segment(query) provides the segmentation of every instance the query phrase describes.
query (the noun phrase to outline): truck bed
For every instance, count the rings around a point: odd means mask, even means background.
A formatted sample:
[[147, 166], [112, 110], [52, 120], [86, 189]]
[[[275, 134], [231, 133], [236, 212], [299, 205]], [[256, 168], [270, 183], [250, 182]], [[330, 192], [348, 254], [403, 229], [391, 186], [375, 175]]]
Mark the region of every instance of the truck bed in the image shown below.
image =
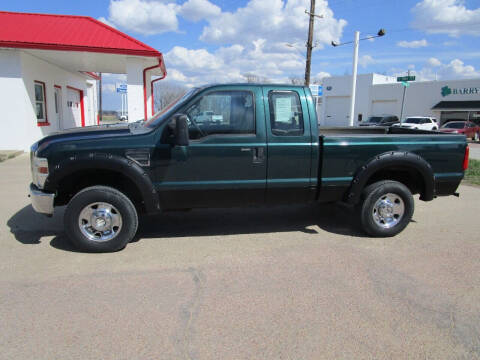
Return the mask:
[[381, 154], [393, 151], [399, 151], [417, 154], [427, 161], [431, 166], [434, 173], [436, 188], [436, 195], [448, 195], [452, 194], [463, 177], [463, 170], [462, 166], [465, 153], [466, 144], [464, 135], [443, 133], [432, 131], [410, 129], [391, 127], [319, 127], [320, 161], [320, 173], [319, 178], [322, 197], [327, 200], [340, 197], [339, 193], [344, 193], [350, 185], [357, 171], [372, 159]]

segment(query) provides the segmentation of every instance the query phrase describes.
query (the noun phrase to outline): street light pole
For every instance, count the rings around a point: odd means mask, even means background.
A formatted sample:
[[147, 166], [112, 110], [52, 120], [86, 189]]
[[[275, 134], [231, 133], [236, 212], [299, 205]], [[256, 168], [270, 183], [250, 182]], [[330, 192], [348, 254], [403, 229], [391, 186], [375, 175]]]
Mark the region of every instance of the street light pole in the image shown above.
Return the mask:
[[311, 58], [313, 46], [313, 35], [314, 27], [315, 5], [315, 0], [310, 0], [309, 26], [307, 45], [306, 63], [305, 74], [305, 86], [309, 86], [310, 82], [311, 62]]
[[368, 36], [364, 38], [360, 39], [360, 32], [356, 30], [354, 41], [350, 41], [342, 43], [338, 43], [334, 41], [330, 42], [332, 46], [335, 47], [344, 45], [354, 43], [353, 63], [352, 78], [351, 101], [350, 106], [349, 123], [350, 127], [354, 125], [354, 114], [356, 91], [357, 70], [358, 66], [358, 56], [359, 40], [367, 40], [375, 38], [384, 36], [386, 33], [385, 29], [380, 29], [376, 35], [372, 36]]
[[353, 61], [352, 78], [351, 99], [350, 106], [349, 125], [352, 126], [354, 125], [354, 111], [355, 107], [356, 87], [357, 74], [358, 62], [358, 56], [360, 32], [356, 31], [355, 33], [354, 44]]

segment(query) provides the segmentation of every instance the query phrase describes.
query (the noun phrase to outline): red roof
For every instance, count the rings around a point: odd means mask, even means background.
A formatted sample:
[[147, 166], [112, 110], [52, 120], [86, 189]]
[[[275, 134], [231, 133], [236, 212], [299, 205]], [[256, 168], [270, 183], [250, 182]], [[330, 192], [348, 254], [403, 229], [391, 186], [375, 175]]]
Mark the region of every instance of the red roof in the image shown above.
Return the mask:
[[27, 48], [52, 50], [81, 51], [121, 54], [156, 57], [161, 57], [161, 53], [145, 44], [93, 18], [84, 16], [41, 14], [6, 12], [0, 11], [0, 47]]

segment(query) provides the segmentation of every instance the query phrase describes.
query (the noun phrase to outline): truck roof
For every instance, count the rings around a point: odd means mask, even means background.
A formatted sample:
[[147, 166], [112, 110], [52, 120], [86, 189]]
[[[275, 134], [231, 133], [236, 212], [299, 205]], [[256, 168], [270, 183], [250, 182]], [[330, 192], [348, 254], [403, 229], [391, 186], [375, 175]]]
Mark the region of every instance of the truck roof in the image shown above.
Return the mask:
[[208, 84], [197, 87], [201, 89], [218, 86], [250, 86], [255, 87], [266, 86], [273, 87], [304, 88], [308, 88], [307, 86], [303, 85], [297, 85], [281, 83], [211, 83], [213, 84]]

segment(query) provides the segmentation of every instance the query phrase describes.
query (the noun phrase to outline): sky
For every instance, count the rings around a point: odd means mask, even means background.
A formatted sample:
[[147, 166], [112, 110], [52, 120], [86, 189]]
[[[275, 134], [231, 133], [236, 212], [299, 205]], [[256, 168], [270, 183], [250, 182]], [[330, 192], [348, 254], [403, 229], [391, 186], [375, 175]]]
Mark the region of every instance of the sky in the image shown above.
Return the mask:
[[[245, 81], [245, 74], [254, 74], [268, 81], [284, 82], [293, 77], [300, 78], [304, 77], [305, 47], [308, 25], [309, 0], [93, 0], [71, 1], [58, 0], [40, 1], [21, 0], [15, 2], [1, 0], [1, 10], [27, 12], [84, 15], [98, 19], [157, 49], [164, 54], [168, 74], [166, 80], [190, 87], [207, 83]], [[362, 41], [359, 50], [359, 73], [373, 72], [390, 75], [405, 74], [409, 69], [419, 80], [480, 78], [480, 0], [316, 0], [316, 14], [324, 16], [315, 19], [314, 48], [312, 59], [312, 79], [318, 81], [327, 76], [351, 74], [353, 45], [333, 47], [330, 42], [347, 42], [353, 39], [355, 31], [360, 31], [361, 38], [376, 34], [381, 27], [387, 31], [385, 37]], [[120, 96], [116, 94], [113, 84], [123, 79], [119, 76], [107, 75], [105, 79], [104, 109], [120, 109]]]

